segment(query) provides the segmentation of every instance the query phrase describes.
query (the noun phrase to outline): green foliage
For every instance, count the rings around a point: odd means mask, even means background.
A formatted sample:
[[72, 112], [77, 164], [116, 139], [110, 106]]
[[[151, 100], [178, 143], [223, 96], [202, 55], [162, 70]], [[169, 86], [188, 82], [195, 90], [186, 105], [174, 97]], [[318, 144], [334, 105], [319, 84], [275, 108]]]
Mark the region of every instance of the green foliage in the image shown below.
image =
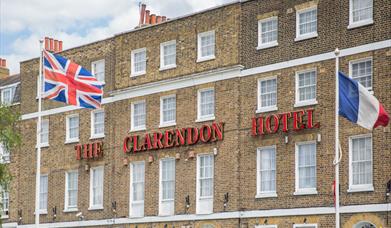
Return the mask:
[[[0, 143], [6, 150], [10, 151], [14, 148], [21, 144], [21, 138], [16, 126], [18, 120], [20, 119], [20, 115], [14, 111], [11, 107], [7, 106], [0, 106]], [[8, 170], [8, 167], [4, 164], [0, 164], [0, 186], [5, 189], [11, 179], [11, 176]]]

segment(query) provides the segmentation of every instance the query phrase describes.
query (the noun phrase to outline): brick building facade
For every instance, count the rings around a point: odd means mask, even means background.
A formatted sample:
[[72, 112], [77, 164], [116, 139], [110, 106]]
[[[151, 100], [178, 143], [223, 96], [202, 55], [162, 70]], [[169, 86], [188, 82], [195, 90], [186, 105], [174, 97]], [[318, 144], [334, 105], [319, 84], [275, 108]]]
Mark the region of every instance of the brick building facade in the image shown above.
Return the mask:
[[[335, 227], [333, 187], [334, 171], [334, 133], [335, 47], [340, 48], [340, 70], [364, 84], [383, 103], [386, 110], [391, 111], [391, 20], [391, 5], [386, 1], [377, 0], [309, 1], [252, 1], [236, 2], [194, 14], [134, 29], [100, 41], [63, 51], [60, 54], [90, 69], [105, 82], [103, 106], [102, 110], [79, 109], [48, 100], [43, 101], [44, 118], [41, 166], [41, 219], [42, 227], [253, 227], [259, 228], [290, 227]], [[342, 152], [340, 171], [341, 227], [390, 227], [391, 219], [387, 183], [391, 178], [390, 126], [369, 131], [340, 118], [340, 136]], [[37, 76], [39, 72], [39, 58], [20, 63], [20, 104], [16, 105], [23, 116], [19, 124], [23, 145], [11, 152], [10, 167], [14, 176], [9, 189], [9, 217], [2, 219], [5, 227], [32, 227], [34, 222], [37, 112]], [[103, 154], [95, 158], [85, 158], [83, 146], [77, 159], [77, 145], [92, 144], [96, 146], [102, 145]]]

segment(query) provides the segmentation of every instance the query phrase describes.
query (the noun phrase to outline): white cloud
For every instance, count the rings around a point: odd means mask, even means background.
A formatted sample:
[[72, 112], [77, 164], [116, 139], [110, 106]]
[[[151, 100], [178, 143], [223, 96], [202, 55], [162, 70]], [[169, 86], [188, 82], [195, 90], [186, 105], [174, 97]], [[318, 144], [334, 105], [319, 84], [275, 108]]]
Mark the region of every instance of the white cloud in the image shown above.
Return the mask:
[[[115, 34], [132, 29], [138, 24], [139, 16], [138, 0], [118, 0], [64, 0], [60, 1], [50, 0], [0, 0], [0, 9], [1, 17], [0, 32], [12, 34], [31, 34], [26, 37], [24, 36], [13, 41], [11, 47], [12, 52], [4, 56], [7, 60], [11, 73], [15, 73], [19, 72], [19, 62], [25, 60], [39, 56], [39, 44], [38, 40], [42, 37], [47, 36], [62, 40], [66, 49], [109, 37]], [[167, 0], [163, 1], [155, 0], [144, 0], [148, 8], [154, 13], [172, 18], [231, 1], [229, 0], [184, 0], [179, 2], [176, 0]]]

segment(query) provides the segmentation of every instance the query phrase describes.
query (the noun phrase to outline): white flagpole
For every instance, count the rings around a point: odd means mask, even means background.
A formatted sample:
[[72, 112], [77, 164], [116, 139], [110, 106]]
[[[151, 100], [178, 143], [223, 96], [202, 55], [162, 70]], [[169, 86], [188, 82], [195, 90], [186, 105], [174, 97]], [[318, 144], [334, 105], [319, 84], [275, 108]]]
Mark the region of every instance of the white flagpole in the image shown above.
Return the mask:
[[40, 179], [41, 147], [41, 126], [42, 118], [41, 114], [42, 104], [42, 81], [43, 49], [43, 40], [40, 40], [40, 64], [39, 68], [38, 89], [38, 112], [37, 133], [37, 160], [36, 175], [35, 208], [35, 223], [37, 228], [39, 227], [39, 223], [40, 213], [39, 209], [40, 207]]
[[338, 48], [336, 48], [335, 53], [336, 59], [335, 57], [336, 62], [335, 69], [335, 84], [336, 88], [335, 97], [335, 159], [334, 163], [335, 167], [335, 227], [338, 228], [340, 227], [340, 218], [339, 203], [340, 205], [339, 198], [339, 164], [340, 160], [339, 155], [339, 56], [340, 52]]

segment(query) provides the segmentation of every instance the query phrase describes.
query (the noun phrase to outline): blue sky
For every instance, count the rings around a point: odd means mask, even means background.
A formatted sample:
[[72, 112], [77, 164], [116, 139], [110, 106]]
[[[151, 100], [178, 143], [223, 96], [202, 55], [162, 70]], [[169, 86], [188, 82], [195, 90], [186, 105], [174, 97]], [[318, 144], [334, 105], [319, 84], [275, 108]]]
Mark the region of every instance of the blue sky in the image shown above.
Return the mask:
[[[132, 29], [138, 24], [139, 16], [139, 0], [24, 0], [0, 0], [0, 57], [7, 59], [7, 65], [10, 69], [12, 74], [19, 72], [19, 62], [25, 60], [39, 56], [39, 39], [46, 36], [55, 38], [63, 41], [64, 50], [70, 48], [112, 36], [114, 34]], [[146, 8], [159, 15], [164, 15], [170, 18], [174, 18], [186, 14], [198, 11], [233, 1], [231, 0], [145, 0], [141, 2], [148, 4]]]

